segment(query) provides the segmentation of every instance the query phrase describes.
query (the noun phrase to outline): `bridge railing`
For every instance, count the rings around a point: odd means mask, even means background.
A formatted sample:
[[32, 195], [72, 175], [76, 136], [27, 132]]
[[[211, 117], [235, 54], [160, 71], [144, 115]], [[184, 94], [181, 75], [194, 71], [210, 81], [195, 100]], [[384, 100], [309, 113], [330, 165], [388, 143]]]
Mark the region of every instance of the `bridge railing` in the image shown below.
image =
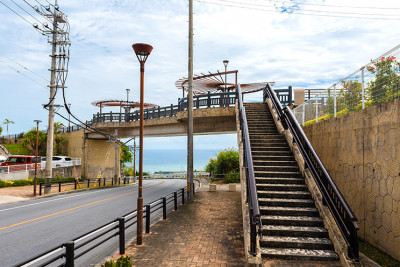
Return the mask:
[[[228, 92], [224, 93], [209, 93], [205, 95], [197, 95], [193, 97], [193, 107], [196, 109], [200, 108], [223, 107], [234, 106], [236, 98], [236, 92]], [[182, 98], [178, 100], [178, 105], [171, 104], [170, 106], [162, 107], [158, 107], [144, 110], [144, 119], [164, 118], [176, 116], [178, 112], [187, 109], [187, 98]], [[140, 113], [139, 109], [129, 113], [115, 113], [111, 112], [107, 113], [101, 113], [94, 114], [91, 123], [104, 122], [121, 122], [138, 121], [140, 117]]]
[[262, 224], [258, 198], [257, 193], [254, 169], [250, 144], [250, 140], [245, 109], [243, 105], [242, 96], [240, 88], [240, 85], [238, 85], [237, 92], [237, 96], [239, 107], [240, 127], [241, 125], [243, 147], [244, 153], [244, 166], [246, 170], [247, 203], [248, 203], [250, 219], [250, 253], [256, 256], [257, 250], [257, 235], [261, 235]]
[[[119, 247], [119, 254], [125, 254], [125, 247], [126, 241], [131, 239], [135, 233], [137, 221], [137, 209], [131, 212], [99, 227], [72, 240], [44, 252], [23, 262], [16, 265], [21, 267], [34, 266], [64, 266], [68, 267], [77, 266], [89, 266], [83, 263], [82, 256], [92, 253], [93, 257], [93, 250], [105, 244], [113, 244], [115, 248]], [[145, 232], [150, 234], [150, 226], [161, 218], [166, 220], [168, 211], [177, 210], [179, 204], [185, 204], [186, 187], [184, 187], [148, 204], [144, 206], [143, 218], [145, 222]]]
[[359, 262], [359, 257], [357, 233], [359, 229], [356, 216], [344, 198], [322, 163], [292, 112], [288, 107], [282, 108], [282, 107], [277, 97], [268, 84], [267, 85], [264, 90], [264, 94], [266, 97], [271, 99], [273, 105], [284, 128], [289, 130], [293, 136], [293, 141], [297, 144], [302, 155], [305, 161], [305, 166], [311, 172], [312, 176], [321, 192], [323, 200], [323, 203], [327, 205], [341, 232], [347, 244], [349, 257]]

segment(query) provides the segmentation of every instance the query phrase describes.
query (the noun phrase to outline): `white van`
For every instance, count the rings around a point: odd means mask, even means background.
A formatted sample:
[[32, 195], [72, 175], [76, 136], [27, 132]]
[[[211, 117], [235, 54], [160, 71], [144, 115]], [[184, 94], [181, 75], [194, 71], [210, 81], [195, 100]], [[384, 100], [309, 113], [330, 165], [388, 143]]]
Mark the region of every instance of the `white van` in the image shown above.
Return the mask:
[[0, 163], [5, 162], [7, 159], [7, 157], [2, 155], [0, 155]]

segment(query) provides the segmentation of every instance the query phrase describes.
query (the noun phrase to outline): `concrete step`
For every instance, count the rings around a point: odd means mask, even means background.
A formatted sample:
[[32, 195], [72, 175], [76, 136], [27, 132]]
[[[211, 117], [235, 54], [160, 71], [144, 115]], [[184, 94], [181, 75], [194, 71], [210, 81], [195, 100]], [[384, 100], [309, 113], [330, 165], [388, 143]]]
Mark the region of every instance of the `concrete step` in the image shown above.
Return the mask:
[[308, 249], [278, 248], [261, 248], [261, 253], [262, 257], [274, 258], [292, 260], [303, 260], [326, 261], [338, 261], [339, 259], [336, 253], [330, 250], [312, 250]]
[[280, 178], [300, 178], [302, 177], [300, 172], [296, 171], [291, 172], [287, 171], [257, 171], [255, 170], [254, 172], [256, 177], [259, 178], [275, 177]]
[[259, 183], [261, 184], [256, 184], [258, 190], [265, 191], [306, 191], [308, 190], [306, 185], [304, 184], [267, 184]]
[[[296, 165], [278, 166], [268, 166], [264, 165], [256, 164], [253, 163], [255, 172], [256, 171], [275, 172], [299, 172], [299, 168], [296, 163]], [[270, 177], [269, 175], [268, 177]], [[279, 177], [278, 175], [277, 177]]]
[[284, 226], [278, 225], [280, 226], [272, 225], [263, 225], [262, 228], [262, 233], [269, 236], [280, 236], [303, 237], [309, 237], [328, 238], [328, 232], [325, 228], [321, 227], [313, 227], [291, 226]]
[[294, 156], [292, 155], [273, 156], [268, 155], [256, 154], [257, 155], [253, 155], [253, 162], [256, 161], [294, 161]]
[[251, 140], [250, 143], [252, 147], [288, 147], [288, 145], [285, 140], [280, 140], [274, 139], [276, 140]]
[[286, 151], [262, 151], [252, 150], [252, 155], [255, 156], [261, 155], [268, 156], [289, 156], [293, 155], [291, 151], [290, 150]]
[[253, 158], [253, 165], [256, 166], [298, 166], [296, 161], [294, 160], [288, 161], [290, 160], [283, 160], [279, 161], [273, 160], [267, 161], [269, 160], [254, 160]]
[[266, 146], [262, 145], [258, 146], [254, 145], [251, 144], [251, 150], [254, 151], [290, 151], [290, 148], [287, 146]]
[[311, 199], [311, 194], [307, 191], [280, 191], [268, 190], [264, 190], [258, 189], [257, 192], [258, 197], [271, 198], [289, 198], [294, 199], [292, 198], [299, 199]]
[[287, 248], [306, 249], [329, 250], [333, 250], [333, 243], [329, 239], [325, 238], [301, 237], [266, 236], [263, 236], [260, 245], [261, 247], [276, 248]]
[[263, 215], [267, 215], [288, 216], [301, 216], [318, 217], [319, 215], [318, 211], [316, 208], [306, 207], [267, 207], [261, 206], [260, 209], [260, 213]]
[[292, 199], [272, 198], [259, 198], [259, 204], [263, 206], [272, 207], [311, 207], [309, 208], [315, 207], [314, 201], [310, 199]]
[[305, 182], [303, 178], [279, 178], [275, 177], [269, 178], [257, 178], [256, 176], [256, 184], [295, 184], [305, 184]]
[[302, 216], [292, 216], [270, 215], [263, 215], [262, 217], [261, 215], [262, 224], [265, 225], [277, 225], [296, 226], [300, 226], [319, 227], [323, 227], [323, 222], [321, 218], [320, 217]]

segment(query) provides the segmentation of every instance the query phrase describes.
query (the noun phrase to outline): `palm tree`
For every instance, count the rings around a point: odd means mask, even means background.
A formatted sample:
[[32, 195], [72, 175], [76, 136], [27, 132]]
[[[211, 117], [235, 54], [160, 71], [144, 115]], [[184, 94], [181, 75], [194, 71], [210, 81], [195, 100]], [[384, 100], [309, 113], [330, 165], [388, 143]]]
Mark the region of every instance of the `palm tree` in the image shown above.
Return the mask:
[[14, 121], [13, 121], [6, 119], [5, 119], [3, 123], [4, 124], [6, 124], [7, 125], [6, 130], [7, 128], [7, 136], [8, 134], [8, 126], [10, 124], [14, 124]]

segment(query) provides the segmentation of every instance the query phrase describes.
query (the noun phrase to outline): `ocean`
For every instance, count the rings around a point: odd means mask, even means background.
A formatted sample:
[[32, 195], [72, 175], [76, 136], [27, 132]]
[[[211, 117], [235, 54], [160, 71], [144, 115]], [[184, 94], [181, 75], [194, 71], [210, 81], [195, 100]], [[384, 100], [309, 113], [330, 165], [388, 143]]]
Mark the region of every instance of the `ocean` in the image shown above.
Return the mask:
[[[145, 149], [143, 155], [143, 172], [169, 171], [186, 171], [187, 167], [187, 153], [186, 149]], [[211, 157], [216, 158], [216, 156], [222, 149], [194, 149], [194, 155], [193, 159], [194, 163], [194, 170], [198, 171], [205, 170], [205, 167]], [[137, 150], [136, 161], [136, 167], [138, 171], [139, 153]], [[133, 164], [128, 164], [126, 165], [130, 166]]]

